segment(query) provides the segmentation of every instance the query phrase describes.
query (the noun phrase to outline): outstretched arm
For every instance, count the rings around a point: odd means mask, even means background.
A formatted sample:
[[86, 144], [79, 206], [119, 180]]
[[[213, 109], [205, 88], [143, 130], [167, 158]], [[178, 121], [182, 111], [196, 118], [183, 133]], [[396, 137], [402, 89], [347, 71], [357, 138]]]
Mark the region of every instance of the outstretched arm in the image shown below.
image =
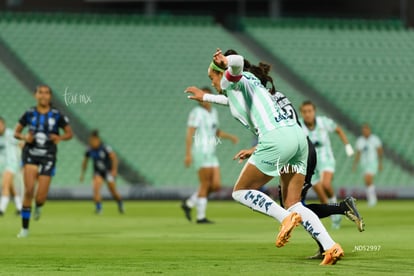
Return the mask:
[[194, 86], [190, 87], [189, 87], [183, 92], [190, 94], [187, 98], [201, 102], [209, 102], [224, 105], [228, 105], [228, 98], [224, 95], [218, 95], [214, 94], [206, 93], [200, 89]]
[[350, 145], [348, 140], [343, 130], [338, 125], [335, 130], [338, 135], [345, 146], [345, 150], [348, 157], [352, 156], [354, 153], [354, 151], [351, 145]]
[[223, 131], [222, 130], [218, 130], [217, 132], [217, 136], [220, 138], [231, 140], [233, 144], [237, 144], [239, 140], [237, 136], [231, 134]]

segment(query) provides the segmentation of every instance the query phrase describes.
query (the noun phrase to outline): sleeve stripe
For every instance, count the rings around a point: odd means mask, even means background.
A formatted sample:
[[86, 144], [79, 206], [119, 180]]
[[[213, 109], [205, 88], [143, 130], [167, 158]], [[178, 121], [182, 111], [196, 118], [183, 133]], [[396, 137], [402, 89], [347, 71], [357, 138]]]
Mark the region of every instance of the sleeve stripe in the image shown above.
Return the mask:
[[231, 82], [239, 82], [242, 77], [242, 75], [235, 76], [231, 75], [229, 71], [226, 71], [225, 74], [226, 79]]

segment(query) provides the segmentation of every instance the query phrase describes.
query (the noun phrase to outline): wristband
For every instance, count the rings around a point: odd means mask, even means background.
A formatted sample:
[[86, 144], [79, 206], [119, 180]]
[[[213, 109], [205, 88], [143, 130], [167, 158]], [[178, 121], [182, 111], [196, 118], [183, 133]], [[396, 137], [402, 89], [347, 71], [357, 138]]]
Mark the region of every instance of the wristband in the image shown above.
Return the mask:
[[345, 147], [345, 151], [348, 157], [352, 156], [354, 153], [354, 151], [351, 145], [350, 144], [346, 144]]

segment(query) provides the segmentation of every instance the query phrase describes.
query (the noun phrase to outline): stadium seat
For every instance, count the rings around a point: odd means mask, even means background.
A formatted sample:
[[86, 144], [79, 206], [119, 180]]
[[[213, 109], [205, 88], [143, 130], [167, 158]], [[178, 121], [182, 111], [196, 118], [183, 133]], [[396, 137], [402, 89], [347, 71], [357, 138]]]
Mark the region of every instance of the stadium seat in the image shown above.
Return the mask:
[[[189, 17], [170, 17], [166, 16], [149, 18], [135, 15], [123, 17], [108, 15], [66, 15], [8, 14], [0, 19], [0, 35], [26, 65], [55, 90], [57, 99], [65, 104], [65, 91], [75, 94], [91, 96], [92, 103], [85, 104], [79, 103], [69, 105], [70, 110], [90, 129], [99, 128], [104, 139], [124, 160], [139, 172], [154, 186], [195, 186], [198, 182], [194, 169], [184, 169], [184, 141], [188, 112], [197, 104], [187, 100], [183, 92], [189, 85], [210, 86], [206, 70], [213, 51], [217, 46], [223, 49], [235, 48], [255, 63], [258, 59], [210, 18]], [[341, 54], [341, 48], [323, 55], [314, 55], [312, 47], [326, 51], [327, 44], [341, 45], [335, 41], [329, 41], [330, 33], [324, 29], [317, 31], [323, 22], [318, 21], [312, 22], [312, 28], [302, 28], [303, 23], [292, 20], [275, 27], [273, 23], [252, 21], [249, 31], [258, 29], [257, 36], [265, 32], [270, 40], [262, 43], [270, 48], [284, 51], [289, 58], [285, 60], [290, 67], [297, 63], [309, 70], [313, 70], [313, 64], [323, 65], [327, 63], [330, 69], [340, 61], [345, 61], [347, 55], [341, 55], [335, 60], [330, 59], [332, 53]], [[236, 134], [242, 139], [236, 147], [226, 140], [217, 147], [221, 164], [223, 185], [232, 186], [242, 167], [231, 159], [239, 149], [250, 147], [253, 137], [232, 118], [226, 107], [218, 107], [222, 129]], [[338, 173], [335, 180], [338, 185], [354, 185], [362, 181], [359, 175], [350, 173], [351, 160], [346, 158], [343, 147], [334, 136], [333, 142], [338, 162]], [[349, 84], [351, 77], [332, 76], [326, 67], [313, 74], [303, 74], [304, 78], [313, 81], [314, 74], [318, 79], [328, 78], [329, 82], [311, 82], [323, 90], [325, 85], [335, 88], [335, 83]], [[69, 179], [77, 178], [82, 152], [79, 145], [71, 142], [79, 153], [67, 153], [78, 161], [65, 165], [67, 176], [62, 182], [71, 183]], [[405, 184], [409, 176], [386, 160], [386, 171], [379, 181], [385, 185], [391, 183], [391, 173], [400, 174], [401, 184]], [[286, 92], [297, 107], [305, 98], [281, 79], [276, 78], [279, 89]], [[353, 73], [352, 78], [360, 78], [361, 64]], [[337, 96], [327, 91], [326, 97], [334, 102]], [[348, 85], [343, 93], [353, 94], [352, 86]], [[61, 156], [63, 164], [65, 146], [62, 146]], [[352, 30], [359, 29], [359, 23], [354, 23]], [[354, 68], [353, 64], [344, 64], [349, 68]], [[298, 46], [304, 51], [298, 55]], [[353, 49], [359, 45], [348, 44]], [[324, 37], [323, 42], [315, 38]], [[352, 106], [342, 105], [348, 110]], [[341, 67], [334, 72], [341, 73]], [[341, 27], [341, 31], [351, 31]], [[366, 81], [361, 79], [361, 86]], [[359, 56], [351, 57], [356, 60]]]
[[[407, 160], [414, 164], [414, 158], [411, 153], [413, 148], [412, 143], [403, 142], [408, 135], [407, 127], [414, 118], [413, 113], [408, 111], [412, 105], [412, 73], [414, 66], [412, 47], [414, 40], [413, 31], [404, 29], [400, 21], [393, 21], [305, 20], [280, 20], [246, 19], [244, 22], [246, 31], [261, 43], [312, 86], [316, 89], [337, 108], [346, 114], [357, 123], [369, 122], [372, 126], [373, 130], [386, 143]], [[397, 170], [391, 170], [397, 174]]]

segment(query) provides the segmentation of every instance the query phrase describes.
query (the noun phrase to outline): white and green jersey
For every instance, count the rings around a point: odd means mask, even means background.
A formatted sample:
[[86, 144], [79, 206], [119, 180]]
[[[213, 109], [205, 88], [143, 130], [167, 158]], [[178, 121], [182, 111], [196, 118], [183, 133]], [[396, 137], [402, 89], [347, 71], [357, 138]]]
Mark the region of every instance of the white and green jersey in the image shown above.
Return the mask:
[[7, 128], [6, 129], [2, 136], [1, 134], [0, 137], [0, 167], [1, 169], [8, 168], [15, 168], [19, 166], [19, 158], [20, 150], [18, 146], [18, 140], [14, 138], [14, 134], [12, 130]]
[[218, 114], [215, 108], [211, 108], [210, 111], [200, 106], [196, 106], [198, 107], [193, 108], [189, 116], [187, 126], [196, 128], [196, 130], [193, 142], [193, 151], [201, 153], [210, 154], [214, 154], [216, 149], [217, 141], [217, 133], [219, 125]]
[[314, 145], [317, 153], [318, 163], [322, 163], [327, 162], [334, 160], [334, 157], [331, 145], [329, 134], [330, 133], [334, 132], [338, 125], [331, 119], [327, 117], [323, 116], [317, 116], [315, 119], [315, 125], [312, 130], [307, 127], [302, 118], [300, 121], [302, 128], [311, 141]]
[[382, 146], [381, 140], [375, 135], [372, 134], [367, 138], [363, 136], [359, 137], [356, 142], [356, 149], [361, 152], [360, 153], [360, 161], [361, 165], [374, 164], [378, 164], [378, 148], [381, 148]]
[[243, 72], [238, 81], [231, 82], [224, 77], [221, 84], [224, 93], [227, 97], [231, 113], [235, 118], [259, 137], [268, 132], [275, 129], [296, 124], [295, 119], [274, 103], [268, 91], [252, 73], [248, 72]]

